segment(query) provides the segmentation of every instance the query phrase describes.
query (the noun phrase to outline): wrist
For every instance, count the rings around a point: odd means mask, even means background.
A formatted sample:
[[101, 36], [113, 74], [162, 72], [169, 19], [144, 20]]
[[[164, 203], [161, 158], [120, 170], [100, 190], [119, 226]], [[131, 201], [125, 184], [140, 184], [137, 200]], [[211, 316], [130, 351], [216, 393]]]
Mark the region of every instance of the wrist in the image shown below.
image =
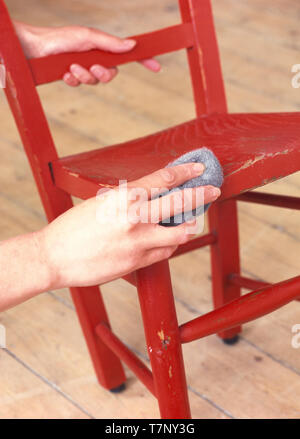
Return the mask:
[[47, 242], [47, 227], [37, 232], [34, 232], [33, 235], [37, 252], [36, 257], [37, 262], [39, 266], [39, 270], [42, 274], [41, 279], [41, 284], [40, 286], [43, 291], [59, 288], [59, 276], [58, 271], [53, 263], [51, 255], [52, 251]]
[[5, 270], [0, 270], [0, 311], [16, 305], [34, 297], [35, 296], [52, 288], [54, 284], [53, 279], [53, 275], [42, 250], [42, 233], [38, 232], [18, 236], [0, 243], [0, 267], [5, 267]]
[[39, 28], [30, 25], [19, 21], [14, 21], [14, 25], [16, 32], [24, 51], [26, 58], [30, 58], [39, 56], [40, 48]]

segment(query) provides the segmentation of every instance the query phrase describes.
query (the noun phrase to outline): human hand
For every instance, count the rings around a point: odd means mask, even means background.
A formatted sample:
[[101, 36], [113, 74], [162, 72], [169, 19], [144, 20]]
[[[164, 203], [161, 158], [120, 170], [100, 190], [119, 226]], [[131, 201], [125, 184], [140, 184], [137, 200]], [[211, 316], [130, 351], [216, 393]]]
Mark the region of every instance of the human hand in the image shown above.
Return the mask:
[[[71, 209], [55, 220], [38, 233], [42, 257], [49, 269], [52, 289], [73, 286], [85, 286], [101, 284], [123, 276], [140, 268], [170, 257], [179, 245], [186, 242], [193, 237], [189, 232], [192, 223], [185, 223], [175, 227], [163, 227], [157, 223], [161, 220], [182, 212], [187, 206], [187, 200], [192, 201], [192, 209], [199, 206], [196, 195], [197, 188], [171, 193], [163, 197], [150, 200], [150, 192], [153, 188], [170, 189], [203, 173], [204, 167], [199, 170], [199, 164], [188, 164], [162, 169], [127, 185], [127, 192], [124, 197], [123, 186], [106, 192], [99, 197], [90, 199]], [[156, 218], [154, 222], [131, 221], [133, 217], [127, 214], [133, 205], [138, 188], [146, 194], [140, 206], [140, 212], [147, 212], [143, 219]], [[211, 186], [203, 186], [203, 204], [210, 203], [220, 196], [220, 190]], [[170, 210], [165, 210], [162, 201], [168, 197], [170, 202]]]
[[[46, 56], [69, 52], [81, 52], [95, 49], [99, 49], [115, 53], [121, 53], [129, 51], [133, 49], [136, 43], [133, 39], [124, 39], [108, 34], [97, 29], [80, 26], [50, 27], [36, 27], [20, 22], [14, 21], [16, 31], [23, 47], [24, 52], [27, 58], [33, 58]], [[63, 80], [70, 86], [76, 87], [81, 84], [88, 84], [93, 85], [99, 83], [106, 83], [112, 80], [116, 75], [118, 71], [116, 67], [110, 68], [106, 68], [100, 65], [93, 65], [89, 70], [77, 64], [70, 65], [70, 71], [65, 73]], [[154, 72], [160, 71], [160, 64], [154, 59], [148, 59], [141, 62], [145, 67]]]

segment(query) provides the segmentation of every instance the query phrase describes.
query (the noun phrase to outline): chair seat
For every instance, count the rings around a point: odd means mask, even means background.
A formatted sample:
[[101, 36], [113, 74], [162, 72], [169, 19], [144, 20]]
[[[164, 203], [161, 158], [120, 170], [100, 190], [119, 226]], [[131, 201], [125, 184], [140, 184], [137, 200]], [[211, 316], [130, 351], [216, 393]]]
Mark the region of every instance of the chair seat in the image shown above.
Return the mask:
[[120, 180], [132, 181], [165, 166], [179, 156], [193, 149], [205, 146], [213, 150], [223, 166], [225, 178], [222, 190], [222, 199], [229, 198], [300, 170], [300, 113], [271, 113], [267, 114], [217, 114], [198, 118], [155, 134], [124, 143], [58, 159], [52, 163], [53, 176], [56, 185], [72, 195], [84, 199], [94, 196], [100, 187], [115, 187]]

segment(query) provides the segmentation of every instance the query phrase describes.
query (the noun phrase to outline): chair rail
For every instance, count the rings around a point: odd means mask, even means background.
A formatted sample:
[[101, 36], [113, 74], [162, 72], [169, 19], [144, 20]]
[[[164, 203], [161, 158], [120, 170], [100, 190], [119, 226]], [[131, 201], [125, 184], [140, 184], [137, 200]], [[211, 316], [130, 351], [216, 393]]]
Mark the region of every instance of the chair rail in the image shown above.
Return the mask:
[[93, 50], [82, 52], [72, 52], [31, 59], [28, 62], [31, 69], [35, 84], [40, 85], [62, 79], [64, 74], [68, 71], [71, 64], [75, 63], [79, 64], [88, 69], [95, 64], [100, 64], [107, 68], [135, 61], [138, 61], [178, 50], [192, 47], [194, 43], [193, 31], [191, 23], [184, 23], [151, 32], [131, 37], [137, 41], [137, 43], [134, 49], [125, 53], [112, 53], [100, 50]]
[[244, 323], [254, 320], [267, 314], [279, 308], [296, 299], [300, 296], [300, 275], [288, 280], [274, 284], [258, 290], [253, 291], [218, 308], [204, 315], [194, 319], [180, 326], [180, 335], [182, 343], [190, 342], [207, 336], [216, 333], [232, 328]]

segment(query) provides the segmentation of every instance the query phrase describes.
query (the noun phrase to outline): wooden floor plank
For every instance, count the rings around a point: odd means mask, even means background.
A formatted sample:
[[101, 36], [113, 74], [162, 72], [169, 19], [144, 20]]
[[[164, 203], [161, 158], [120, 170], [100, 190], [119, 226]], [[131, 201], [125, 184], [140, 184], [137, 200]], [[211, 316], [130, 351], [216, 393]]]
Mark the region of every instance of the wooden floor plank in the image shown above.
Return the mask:
[[[136, 378], [127, 370], [128, 381], [126, 393], [115, 395], [108, 392], [99, 386], [96, 380], [76, 317], [74, 310], [57, 300], [51, 295], [44, 294], [39, 297], [2, 314], [1, 321], [5, 326], [8, 334], [7, 347], [19, 358], [40, 375], [44, 377], [68, 395], [73, 400], [84, 407], [92, 416], [101, 418], [128, 417], [134, 414], [134, 417], [158, 417], [158, 410], [156, 401]], [[223, 417], [224, 414], [191, 392], [192, 404], [197, 417]], [[126, 325], [122, 332], [130, 343], [135, 350], [139, 345], [144, 345], [143, 332], [141, 328], [137, 332], [137, 325]], [[122, 314], [121, 320], [135, 322], [138, 311], [136, 304], [129, 301], [127, 312]], [[142, 349], [138, 351], [145, 355]], [[132, 332], [134, 336], [130, 341]]]
[[[0, 321], [7, 329], [9, 354], [0, 350], [0, 418], [39, 417], [58, 417], [65, 418], [88, 417], [108, 418], [159, 417], [156, 401], [127, 368], [128, 389], [120, 395], [113, 395], [103, 390], [97, 383], [68, 292], [64, 290], [43, 295], [0, 315]], [[235, 346], [224, 346], [215, 335], [184, 346], [193, 417], [205, 418], [248, 417], [300, 417], [299, 350], [291, 346], [292, 325], [299, 323], [299, 302], [294, 302], [279, 310], [245, 326], [240, 343]], [[162, 73], [155, 75], [134, 64], [122, 67], [118, 78], [110, 85], [93, 88], [86, 86], [73, 90], [60, 83], [43, 86], [39, 90], [59, 152], [64, 155], [96, 148], [145, 135], [193, 118], [194, 108], [185, 52], [160, 57], [163, 67]], [[299, 90], [291, 87], [291, 65], [296, 63], [300, 47], [300, 37], [298, 29], [299, 3], [289, 0], [275, 0], [263, 3], [259, 0], [212, 0], [214, 9], [230, 111], [238, 112], [300, 110]], [[41, 25], [83, 24], [97, 27], [122, 36], [143, 32], [179, 22], [179, 14], [174, 0], [160, 0], [100, 2], [96, 0], [50, 1], [27, 0], [26, 7], [18, 0], [9, 0], [9, 8], [15, 18]], [[239, 202], [242, 268], [244, 274], [274, 282], [299, 274], [299, 212]], [[0, 240], [37, 229], [45, 225], [45, 219], [25, 155], [2, 93], [0, 99], [1, 132], [0, 137]], [[183, 322], [209, 311], [211, 306], [209, 251], [205, 248], [170, 261], [179, 321]], [[102, 287], [114, 329], [143, 359], [147, 358], [142, 327], [135, 289], [122, 281], [117, 281]], [[300, 187], [300, 172], [264, 187], [263, 191], [298, 196]]]
[[[300, 371], [297, 373], [292, 369], [269, 357], [268, 353], [274, 348], [268, 336], [269, 345], [267, 353], [256, 347], [257, 340], [253, 338], [253, 346], [247, 342], [249, 330], [245, 329], [244, 339], [238, 345], [230, 347], [226, 346], [214, 336], [184, 346], [184, 354], [189, 385], [198, 393], [206, 396], [220, 407], [235, 417], [295, 417], [300, 415], [298, 380]], [[136, 298], [131, 287], [125, 287], [123, 281], [101, 287], [104, 291], [107, 306], [111, 313], [113, 327], [117, 334], [121, 334], [125, 341], [144, 356], [146, 355], [140, 319], [136, 318], [139, 314]], [[195, 317], [200, 314], [198, 310], [191, 310], [195, 302], [187, 301], [188, 307], [182, 301], [182, 291], [177, 291], [176, 282], [178, 274], [173, 272], [173, 281], [175, 282], [176, 304], [179, 320], [183, 322]], [[295, 360], [297, 360], [297, 353], [295, 349], [291, 349], [291, 338], [289, 333], [287, 338], [287, 328], [283, 326], [279, 334], [281, 342], [281, 350], [288, 352], [293, 350]], [[276, 329], [270, 323], [264, 327], [265, 332], [273, 331], [273, 336], [276, 337]], [[239, 394], [242, 381], [245, 389], [243, 395]], [[201, 283], [199, 283], [199, 298], [202, 298]], [[119, 311], [114, 308], [117, 300], [119, 304]], [[280, 358], [284, 358], [283, 353], [278, 351]], [[287, 388], [295, 390], [287, 394]], [[281, 389], [277, 383], [283, 383]], [[186, 291], [190, 284], [185, 284]], [[285, 358], [288, 365], [290, 358]], [[248, 404], [246, 398], [250, 398]], [[286, 399], [286, 405], [282, 403]], [[295, 315], [295, 311], [290, 316]]]
[[0, 373], [1, 377], [0, 388], [0, 418], [3, 419], [11, 418], [15, 419], [22, 418], [32, 418], [47, 419], [54, 418], [58, 419], [62, 418], [72, 418], [89, 419], [90, 417], [86, 412], [78, 407], [48, 384], [36, 376], [19, 362], [12, 356], [4, 350], [0, 350]]

